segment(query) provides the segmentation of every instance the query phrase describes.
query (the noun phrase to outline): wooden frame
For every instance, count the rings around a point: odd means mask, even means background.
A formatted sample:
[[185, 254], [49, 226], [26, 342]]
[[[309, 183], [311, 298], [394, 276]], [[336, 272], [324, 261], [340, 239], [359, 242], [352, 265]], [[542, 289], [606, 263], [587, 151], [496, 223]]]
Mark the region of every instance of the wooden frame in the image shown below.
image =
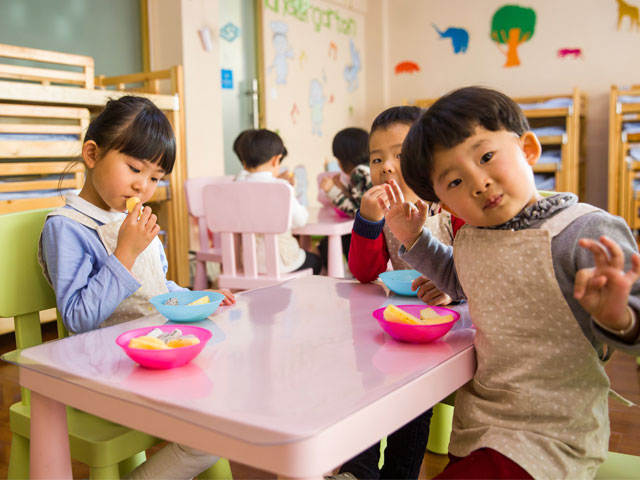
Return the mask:
[[[556, 190], [571, 192], [580, 195], [584, 194], [585, 187], [583, 179], [579, 174], [584, 171], [582, 167], [584, 147], [583, 143], [584, 121], [586, 114], [586, 96], [575, 87], [571, 94], [536, 96], [513, 98], [518, 104], [538, 103], [557, 98], [572, 98], [572, 105], [568, 107], [535, 109], [524, 109], [523, 112], [529, 121], [532, 127], [539, 126], [562, 125], [565, 129], [565, 135], [538, 137], [544, 149], [547, 146], [560, 146], [561, 152], [561, 162], [557, 164], [538, 164], [533, 167], [535, 173], [554, 173]], [[438, 99], [432, 98], [414, 100], [413, 105], [423, 108], [428, 108]], [[407, 105], [407, 101], [402, 102]]]

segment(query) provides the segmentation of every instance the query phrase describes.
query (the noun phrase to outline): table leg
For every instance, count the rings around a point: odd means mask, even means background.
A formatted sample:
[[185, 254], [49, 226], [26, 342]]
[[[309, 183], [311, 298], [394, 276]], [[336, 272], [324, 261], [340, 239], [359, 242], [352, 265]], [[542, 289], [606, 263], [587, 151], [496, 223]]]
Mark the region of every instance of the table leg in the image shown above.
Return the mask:
[[32, 391], [31, 398], [30, 445], [30, 478], [35, 479], [67, 478], [71, 480], [72, 476], [66, 412], [65, 405], [49, 398]]
[[340, 235], [328, 235], [328, 264], [327, 269], [328, 276], [338, 278], [343, 278], [344, 274], [343, 255], [341, 237]]

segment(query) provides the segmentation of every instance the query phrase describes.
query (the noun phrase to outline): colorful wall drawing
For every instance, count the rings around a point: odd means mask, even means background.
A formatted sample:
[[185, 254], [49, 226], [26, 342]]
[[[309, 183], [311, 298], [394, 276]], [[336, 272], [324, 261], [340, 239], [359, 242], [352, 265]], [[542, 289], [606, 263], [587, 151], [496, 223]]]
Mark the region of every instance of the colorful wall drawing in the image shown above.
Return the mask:
[[[511, 67], [520, 65], [520, 61], [518, 55], [518, 47], [523, 43], [530, 40], [534, 35], [536, 20], [536, 13], [532, 8], [517, 6], [519, 5], [504, 5], [495, 12], [492, 19], [491, 28], [491, 38], [496, 44], [499, 50], [505, 55], [506, 59], [504, 67]], [[501, 44], [506, 46], [506, 51], [501, 48]]]
[[311, 115], [312, 133], [313, 135], [322, 136], [322, 126], [324, 118], [324, 105], [326, 102], [326, 97], [324, 96], [322, 84], [316, 79], [312, 79], [310, 83], [309, 98], [310, 111]]
[[559, 58], [568, 58], [570, 57], [574, 59], [583, 58], [582, 55], [582, 50], [579, 48], [560, 48], [562, 49], [558, 49], [557, 54]]
[[272, 21], [270, 25], [273, 33], [273, 37], [272, 41], [275, 52], [273, 62], [268, 69], [269, 74], [275, 67], [277, 77], [276, 78], [276, 84], [287, 84], [288, 68], [287, 59], [294, 57], [293, 51], [289, 45], [287, 36], [288, 26], [286, 23], [278, 21]]
[[640, 28], [640, 24], [639, 11], [638, 7], [630, 4], [622, 0], [616, 0], [618, 4], [618, 17], [617, 30], [620, 30], [621, 25], [625, 17], [629, 17], [629, 29], [631, 30]]
[[398, 63], [395, 67], [394, 71], [396, 75], [404, 73], [410, 73], [419, 72], [420, 68], [418, 64], [414, 62], [410, 61], [404, 61]]
[[239, 37], [240, 33], [240, 28], [234, 24], [229, 22], [223, 26], [220, 30], [220, 36], [227, 41], [232, 42]]
[[347, 91], [352, 92], [357, 89], [358, 85], [358, 74], [361, 69], [360, 58], [359, 52], [357, 51], [354, 43], [352, 38], [350, 38], [349, 43], [350, 50], [351, 56], [351, 64], [345, 65], [344, 74], [344, 78], [347, 82]]
[[335, 61], [337, 58], [337, 52], [338, 48], [335, 42], [331, 41], [329, 45], [329, 58], [333, 58]]
[[453, 49], [455, 54], [461, 53], [465, 53], [467, 49], [469, 41], [469, 35], [467, 30], [462, 28], [454, 27], [450, 27], [443, 31], [439, 30], [435, 24], [432, 24], [433, 27], [439, 35], [441, 39], [446, 38], [450, 38], [451, 40]]

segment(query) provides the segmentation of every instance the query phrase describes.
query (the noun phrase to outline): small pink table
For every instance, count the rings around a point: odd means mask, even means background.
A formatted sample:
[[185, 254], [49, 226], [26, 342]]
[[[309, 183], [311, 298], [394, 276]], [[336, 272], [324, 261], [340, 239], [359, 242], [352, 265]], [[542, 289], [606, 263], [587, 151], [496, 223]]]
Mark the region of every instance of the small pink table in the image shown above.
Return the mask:
[[340, 217], [333, 207], [312, 207], [308, 209], [309, 211], [309, 218], [306, 225], [292, 230], [293, 235], [300, 235], [304, 237], [302, 244], [303, 248], [308, 248], [310, 245], [310, 235], [324, 235], [328, 236], [328, 259], [327, 272], [329, 277], [344, 278], [343, 252], [341, 240], [341, 236], [347, 234], [351, 233], [354, 220], [351, 218]]
[[176, 369], [156, 371], [136, 366], [114, 342], [119, 333], [135, 328], [166, 323], [166, 319], [158, 314], [8, 354], [4, 358], [20, 366], [20, 384], [32, 390], [31, 425], [31, 478], [71, 478], [67, 433], [65, 404], [168, 440], [178, 442], [289, 478], [318, 478], [403, 425], [470, 380], [475, 369], [474, 334], [465, 306], [457, 306], [463, 317], [443, 339], [431, 344], [416, 345], [399, 343], [386, 336], [372, 316], [372, 311], [389, 303], [400, 304], [417, 303], [417, 297], [386, 297], [382, 286], [318, 276], [311, 276], [237, 294], [237, 305], [220, 309], [209, 319], [195, 324], [212, 330], [212, 340], [192, 363]]

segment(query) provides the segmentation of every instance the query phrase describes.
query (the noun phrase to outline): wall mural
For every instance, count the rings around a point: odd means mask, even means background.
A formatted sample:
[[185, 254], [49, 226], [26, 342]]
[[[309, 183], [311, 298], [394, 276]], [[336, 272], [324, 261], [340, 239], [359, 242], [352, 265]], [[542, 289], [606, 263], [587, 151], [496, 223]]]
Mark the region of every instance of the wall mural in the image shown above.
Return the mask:
[[322, 136], [322, 125], [324, 118], [324, 105], [326, 102], [326, 98], [324, 94], [322, 85], [318, 79], [312, 79], [310, 83], [309, 96], [309, 101], [311, 118], [312, 130], [312, 135]]
[[446, 38], [450, 38], [451, 40], [453, 49], [455, 54], [461, 53], [465, 53], [467, 49], [469, 41], [469, 34], [467, 30], [462, 28], [454, 27], [448, 27], [445, 31], [441, 31], [436, 25], [432, 23], [433, 27], [439, 35], [441, 39]]
[[347, 83], [347, 91], [352, 92], [357, 89], [358, 85], [358, 74], [361, 70], [360, 57], [359, 53], [356, 49], [355, 44], [351, 37], [349, 40], [349, 45], [351, 57], [351, 63], [345, 66], [344, 73], [344, 78]]
[[[536, 17], [535, 11], [531, 8], [514, 5], [504, 5], [494, 13], [491, 24], [491, 38], [496, 44], [499, 50], [505, 55], [506, 59], [504, 67], [511, 67], [520, 65], [520, 61], [518, 55], [518, 48], [521, 44], [530, 40], [533, 36], [535, 31]], [[501, 49], [501, 45], [505, 45], [507, 50]]]
[[620, 30], [621, 25], [625, 17], [629, 17], [629, 29], [631, 30], [640, 28], [640, 24], [639, 11], [638, 7], [630, 4], [622, 0], [616, 0], [618, 7], [618, 17], [617, 30]]
[[560, 48], [562, 49], [558, 49], [557, 54], [559, 58], [568, 58], [570, 57], [574, 59], [583, 58], [582, 56], [582, 52], [581, 48]]
[[396, 75], [404, 73], [410, 73], [419, 72], [420, 68], [418, 64], [412, 61], [403, 61], [396, 64], [394, 71]]
[[287, 84], [288, 66], [287, 59], [294, 57], [293, 51], [289, 44], [287, 36], [288, 26], [286, 23], [278, 21], [272, 21], [270, 24], [273, 35], [272, 41], [275, 52], [273, 62], [268, 68], [269, 74], [274, 68], [276, 71], [276, 84]]

